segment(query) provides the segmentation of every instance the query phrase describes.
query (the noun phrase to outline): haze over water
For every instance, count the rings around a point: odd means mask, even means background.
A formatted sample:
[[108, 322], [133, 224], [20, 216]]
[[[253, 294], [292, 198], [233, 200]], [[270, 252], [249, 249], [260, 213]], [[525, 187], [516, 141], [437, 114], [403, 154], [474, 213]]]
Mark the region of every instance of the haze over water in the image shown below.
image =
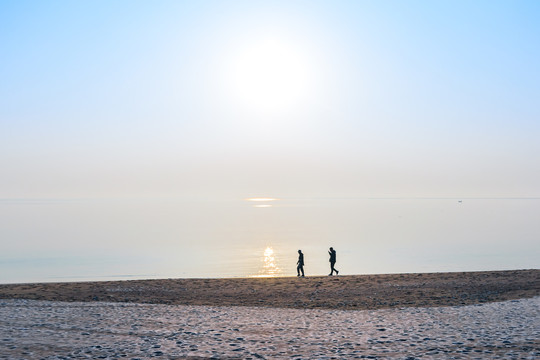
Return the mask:
[[295, 275], [297, 250], [302, 249], [305, 255], [307, 275], [326, 275], [329, 270], [327, 249], [332, 245], [338, 252], [337, 268], [345, 274], [457, 271], [537, 268], [539, 251], [537, 215], [540, 211], [539, 199], [449, 199], [284, 199], [273, 202], [272, 207], [260, 208], [241, 199], [219, 201], [148, 200], [144, 201], [95, 200], [59, 201], [25, 201], [1, 202], [0, 207], [2, 238], [10, 237], [13, 241], [4, 246], [0, 261], [0, 282], [97, 280], [141, 278], [271, 276]]
[[304, 251], [307, 274], [328, 274], [328, 247], [337, 249], [337, 267], [342, 274], [539, 268], [540, 136], [540, 3], [536, 1], [293, 1], [162, 1], [119, 1], [3, 1], [0, 10], [0, 282], [128, 278], [294, 275], [298, 248]]

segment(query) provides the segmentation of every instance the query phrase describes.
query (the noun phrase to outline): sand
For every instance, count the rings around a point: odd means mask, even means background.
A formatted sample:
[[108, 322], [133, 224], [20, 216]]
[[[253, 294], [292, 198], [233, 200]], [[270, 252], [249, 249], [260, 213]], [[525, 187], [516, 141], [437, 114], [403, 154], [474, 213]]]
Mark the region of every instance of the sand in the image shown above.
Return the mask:
[[464, 273], [412, 274], [299, 278], [246, 279], [174, 279], [162, 280], [0, 285], [0, 359], [134, 359], [153, 358], [176, 359], [408, 359], [540, 359], [540, 270], [535, 270]]
[[370, 275], [295, 278], [297, 277], [267, 278], [202, 279], [177, 279], [66, 283], [10, 284], [0, 285], [0, 299], [14, 298], [59, 301], [97, 301], [189, 305], [277, 307], [288, 308], [307, 308], [355, 310], [406, 307], [456, 306], [533, 297], [540, 295], [540, 270], [511, 271]]
[[452, 307], [412, 308], [351, 311], [335, 310], [167, 305], [107, 303], [54, 302], [27, 300], [0, 300], [0, 359], [86, 359], [117, 358], [140, 359], [144, 358], [191, 359], [213, 358], [218, 359], [476, 359], [540, 359], [540, 296], [530, 299]]

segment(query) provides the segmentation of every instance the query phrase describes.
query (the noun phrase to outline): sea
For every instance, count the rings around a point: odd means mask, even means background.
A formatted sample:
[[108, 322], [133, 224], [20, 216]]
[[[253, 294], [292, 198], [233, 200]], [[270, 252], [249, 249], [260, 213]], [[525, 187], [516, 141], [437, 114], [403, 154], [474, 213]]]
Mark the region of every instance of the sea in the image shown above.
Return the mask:
[[340, 275], [495, 270], [540, 268], [540, 198], [262, 198], [227, 198], [65, 199], [0, 199], [0, 283], [59, 282], [167, 278], [207, 278], [297, 276], [298, 249], [304, 253], [306, 276], [329, 275], [329, 248], [333, 247], [337, 253], [336, 267]]

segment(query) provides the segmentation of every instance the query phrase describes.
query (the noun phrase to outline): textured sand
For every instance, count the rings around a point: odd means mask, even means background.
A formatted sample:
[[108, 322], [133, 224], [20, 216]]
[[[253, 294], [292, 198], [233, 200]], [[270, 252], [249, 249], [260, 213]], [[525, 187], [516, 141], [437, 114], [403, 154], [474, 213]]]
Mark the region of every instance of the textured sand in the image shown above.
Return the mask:
[[57, 301], [98, 301], [188, 305], [276, 307], [293, 308], [348, 309], [352, 310], [428, 306], [445, 306], [466, 305], [533, 297], [540, 295], [540, 270], [523, 270], [519, 271], [504, 271], [448, 273], [366, 275], [298, 278], [294, 277], [274, 278], [196, 279], [139, 280], [129, 281], [26, 284], [10, 284], [0, 285], [0, 299], [12, 298]]
[[189, 359], [211, 358], [228, 359], [350, 359], [358, 358], [393, 359], [540, 359], [540, 296], [531, 299], [513, 300], [497, 303], [451, 307], [415, 308], [350, 311], [337, 310], [194, 306], [142, 304], [59, 302], [24, 300], [0, 300], [0, 359], [140, 359], [144, 358]]
[[484, 272], [255, 279], [178, 279], [98, 282], [0, 285], [0, 320], [0, 359], [140, 359], [144, 358], [191, 359], [213, 358], [226, 359], [341, 359], [363, 358], [396, 359], [540, 359], [540, 270]]

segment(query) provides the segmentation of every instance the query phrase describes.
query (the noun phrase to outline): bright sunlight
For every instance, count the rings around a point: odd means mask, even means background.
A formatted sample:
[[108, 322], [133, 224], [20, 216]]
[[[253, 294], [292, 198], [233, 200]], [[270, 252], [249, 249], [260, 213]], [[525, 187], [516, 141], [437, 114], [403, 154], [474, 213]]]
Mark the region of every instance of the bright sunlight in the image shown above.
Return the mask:
[[232, 59], [229, 84], [232, 84], [232, 95], [243, 104], [258, 110], [283, 110], [301, 99], [309, 89], [308, 63], [306, 58], [299, 52], [297, 48], [286, 42], [275, 38], [268, 38], [251, 45], [240, 51]]
[[253, 277], [270, 277], [277, 276], [281, 274], [281, 269], [277, 266], [274, 251], [272, 247], [266, 247], [263, 254], [263, 263], [262, 268], [258, 274]]

